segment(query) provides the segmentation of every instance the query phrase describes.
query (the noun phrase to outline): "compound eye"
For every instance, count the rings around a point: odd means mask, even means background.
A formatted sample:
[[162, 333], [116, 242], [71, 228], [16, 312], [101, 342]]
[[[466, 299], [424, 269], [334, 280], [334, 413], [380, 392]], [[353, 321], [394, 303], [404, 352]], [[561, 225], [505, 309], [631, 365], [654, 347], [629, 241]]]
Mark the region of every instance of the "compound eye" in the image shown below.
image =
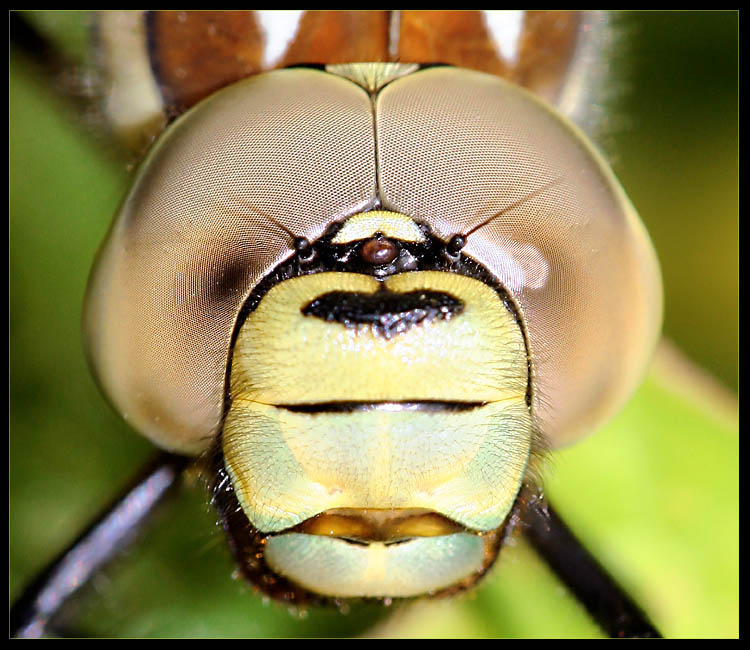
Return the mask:
[[390, 263], [398, 256], [398, 248], [393, 242], [387, 239], [379, 238], [373, 238], [366, 242], [362, 247], [360, 253], [363, 260], [368, 263], [374, 265], [381, 265]]
[[208, 447], [221, 424], [227, 359], [237, 314], [255, 286], [293, 250], [304, 265], [316, 258], [315, 242], [338, 215], [356, 213], [372, 200], [376, 171], [372, 108], [368, 94], [356, 84], [319, 70], [289, 69], [255, 76], [228, 87], [197, 104], [167, 129], [150, 151], [102, 249], [88, 287], [85, 315], [87, 345], [95, 373], [109, 398], [132, 426], [166, 449], [197, 455]]

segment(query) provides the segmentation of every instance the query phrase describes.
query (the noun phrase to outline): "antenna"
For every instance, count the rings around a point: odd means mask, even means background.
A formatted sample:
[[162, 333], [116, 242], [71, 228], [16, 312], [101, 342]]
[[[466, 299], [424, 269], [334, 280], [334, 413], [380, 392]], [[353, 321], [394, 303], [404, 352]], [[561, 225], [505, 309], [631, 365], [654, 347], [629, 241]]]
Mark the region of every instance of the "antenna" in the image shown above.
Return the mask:
[[[274, 218], [252, 205], [246, 202], [242, 199], [232, 199], [234, 203], [239, 203], [251, 211], [261, 216], [267, 220], [289, 236], [292, 241], [292, 246], [302, 259], [309, 259], [312, 255], [312, 251], [310, 242], [307, 238], [296, 235], [286, 227]], [[228, 205], [218, 204], [219, 208], [240, 216], [248, 216], [234, 209]]]
[[534, 198], [562, 181], [564, 177], [558, 177], [540, 187], [528, 194], [486, 219], [463, 234], [456, 234], [452, 236], [448, 244], [448, 249], [450, 253], [455, 255], [466, 245], [466, 241], [468, 237], [481, 228], [487, 225], [497, 218], [504, 215], [528, 201]]

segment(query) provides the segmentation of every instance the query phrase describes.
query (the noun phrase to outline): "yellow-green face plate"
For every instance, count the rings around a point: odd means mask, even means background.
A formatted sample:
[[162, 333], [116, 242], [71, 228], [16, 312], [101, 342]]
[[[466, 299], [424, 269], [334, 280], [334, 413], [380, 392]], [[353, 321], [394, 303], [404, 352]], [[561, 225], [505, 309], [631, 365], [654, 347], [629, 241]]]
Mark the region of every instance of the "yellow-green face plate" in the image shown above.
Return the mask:
[[[293, 278], [271, 288], [241, 327], [234, 349], [231, 378], [232, 402], [223, 427], [223, 454], [238, 499], [252, 526], [269, 535], [263, 552], [270, 567], [300, 585], [329, 596], [410, 596], [446, 588], [481, 569], [489, 552], [480, 534], [501, 527], [520, 489], [532, 443], [531, 416], [527, 402], [528, 366], [526, 346], [519, 323], [495, 290], [476, 279], [435, 270], [397, 274], [382, 282], [363, 274], [329, 272]], [[350, 325], [304, 314], [305, 306], [324, 295], [404, 296], [430, 290], [444, 293], [462, 305], [459, 314], [422, 322], [388, 337], [371, 324]], [[329, 537], [289, 530], [319, 515], [338, 509], [438, 513], [465, 532], [439, 535], [413, 526], [407, 539], [349, 541], [349, 527], [332, 530]], [[340, 404], [359, 405], [341, 411]]]

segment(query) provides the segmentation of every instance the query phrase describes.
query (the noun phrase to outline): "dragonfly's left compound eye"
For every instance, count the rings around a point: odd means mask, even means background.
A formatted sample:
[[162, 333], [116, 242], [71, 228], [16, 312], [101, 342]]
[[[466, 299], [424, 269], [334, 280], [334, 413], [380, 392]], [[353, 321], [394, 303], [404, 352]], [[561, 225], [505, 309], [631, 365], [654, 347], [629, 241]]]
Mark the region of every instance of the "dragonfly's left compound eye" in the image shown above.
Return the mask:
[[243, 572], [270, 594], [289, 599], [360, 596], [393, 597], [451, 591], [472, 584], [494, 561], [513, 512], [522, 506], [519, 494], [535, 450], [568, 442], [600, 425], [627, 399], [640, 378], [658, 334], [662, 308], [658, 268], [648, 237], [614, 176], [578, 131], [530, 94], [490, 75], [451, 68], [364, 64], [288, 70], [259, 75], [218, 92], [176, 121], [151, 151], [106, 240], [90, 282], [85, 325], [92, 364], [108, 397], [137, 430], [168, 450], [197, 455], [213, 447], [215, 497]]

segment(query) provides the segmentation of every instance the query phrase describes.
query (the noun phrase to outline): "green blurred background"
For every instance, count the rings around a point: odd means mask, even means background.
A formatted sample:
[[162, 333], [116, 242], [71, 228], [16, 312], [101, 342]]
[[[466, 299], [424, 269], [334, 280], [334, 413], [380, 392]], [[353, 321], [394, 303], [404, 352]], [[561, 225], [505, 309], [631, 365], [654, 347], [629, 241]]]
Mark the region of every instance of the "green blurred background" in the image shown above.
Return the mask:
[[613, 139], [613, 166], [647, 226], [659, 254], [665, 286], [665, 333], [689, 355], [735, 391], [738, 384], [738, 67], [738, 15], [733, 12], [654, 13], [622, 15], [622, 46], [613, 71], [614, 78], [626, 79], [615, 113], [626, 120]]
[[[152, 452], [151, 446], [130, 431], [107, 407], [89, 376], [82, 353], [79, 330], [81, 302], [90, 262], [126, 187], [130, 169], [106, 140], [80, 128], [79, 116], [32, 64], [10, 53], [9, 466], [9, 591], [10, 597], [82, 527]], [[665, 285], [665, 334], [732, 392], [738, 384], [738, 217], [737, 12], [617, 14], [618, 50], [609, 62], [616, 100], [605, 124], [605, 143], [614, 167], [650, 231], [661, 260]], [[552, 457], [546, 476], [547, 489], [579, 534], [638, 599], [668, 636], [738, 636], [738, 480], [736, 404], [691, 367], [666, 363], [663, 356], [630, 405], [604, 431]], [[393, 617], [374, 607], [355, 607], [349, 615], [317, 611], [292, 614], [253, 595], [249, 587], [230, 580], [231, 562], [200, 487], [187, 491], [146, 539], [89, 587], [78, 612], [71, 607], [72, 630], [86, 635], [257, 636], [351, 635], [358, 634], [476, 636], [588, 636], [599, 632], [521, 541], [504, 551], [498, 569], [476, 593], [456, 600], [399, 608]], [[67, 41], [75, 54], [81, 15], [67, 13], [36, 16], [41, 24], [72, 23], [77, 29]]]

